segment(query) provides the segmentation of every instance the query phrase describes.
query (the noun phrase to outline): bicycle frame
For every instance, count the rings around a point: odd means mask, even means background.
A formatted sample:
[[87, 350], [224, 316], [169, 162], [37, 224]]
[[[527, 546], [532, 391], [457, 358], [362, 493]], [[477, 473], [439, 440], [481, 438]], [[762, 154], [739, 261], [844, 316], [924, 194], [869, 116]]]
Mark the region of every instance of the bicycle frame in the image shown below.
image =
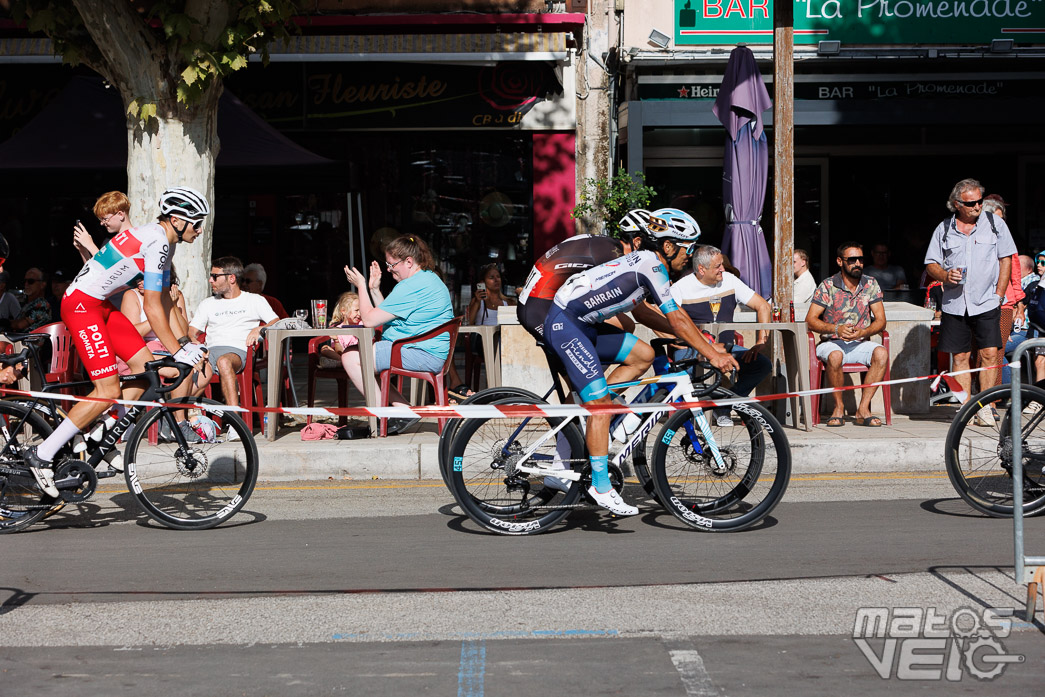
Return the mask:
[[[612, 391], [622, 390], [628, 387], [667, 383], [674, 384], [665, 402], [695, 401], [693, 386], [688, 372], [673, 372], [609, 386]], [[535, 457], [536, 450], [561, 431], [567, 424], [581, 417], [575, 416], [565, 419], [530, 446], [519, 459], [515, 469], [523, 472], [555, 476], [576, 481], [580, 479], [580, 473], [574, 470], [550, 470], [545, 467], [524, 465], [529, 459], [551, 459], [547, 457]], [[611, 463], [619, 467], [645, 439], [656, 423], [663, 409], [648, 407], [649, 413], [625, 444], [613, 457]], [[718, 468], [725, 469], [725, 465], [703, 409], [698, 407], [693, 410], [696, 423], [705, 439]], [[686, 428], [692, 445], [698, 454], [703, 452], [692, 424], [687, 423]], [[510, 442], [514, 439], [529, 420], [525, 419], [505, 442]], [[581, 419], [582, 430], [585, 421]]]
[[[175, 368], [179, 374], [177, 379], [169, 385], [163, 385], [158, 371], [165, 361], [161, 358], [146, 363], [146, 372], [120, 377], [121, 384], [136, 381], [143, 381], [148, 384], [138, 401], [153, 401], [171, 392], [186, 379], [192, 367], [181, 364], [162, 366]], [[123, 417], [108, 431], [99, 446], [92, 451], [87, 463], [92, 467], [97, 467], [106, 456], [117, 447], [123, 435], [133, 427], [146, 408], [133, 404], [127, 410]], [[79, 381], [64, 383], [47, 383], [36, 347], [30, 342], [26, 344], [31, 359], [30, 366], [37, 374], [41, 381], [41, 393], [56, 393], [63, 389], [89, 387], [93, 386], [92, 381]], [[24, 405], [31, 411], [37, 411], [40, 404], [45, 404], [49, 412], [45, 411], [48, 416], [59, 421], [69, 416], [61, 404], [62, 400], [38, 396], [29, 398], [11, 400]], [[174, 428], [177, 443], [183, 448], [187, 445], [178, 430]], [[112, 476], [107, 473], [98, 476]]]

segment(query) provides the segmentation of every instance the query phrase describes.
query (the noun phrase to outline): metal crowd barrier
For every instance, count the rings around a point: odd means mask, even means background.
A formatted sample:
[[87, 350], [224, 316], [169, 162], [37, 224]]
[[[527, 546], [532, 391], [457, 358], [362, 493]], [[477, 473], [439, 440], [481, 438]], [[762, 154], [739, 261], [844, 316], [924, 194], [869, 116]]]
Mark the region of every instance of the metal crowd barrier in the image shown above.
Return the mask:
[[1022, 382], [1020, 378], [1021, 357], [1031, 349], [1040, 347], [1045, 348], [1045, 337], [1022, 342], [1015, 350], [1011, 366], [1015, 379], [1011, 383], [1011, 399], [1010, 412], [1013, 464], [1012, 478], [1014, 500], [1013, 505], [1015, 570], [1014, 579], [1019, 584], [1028, 583], [1026, 614], [1025, 618], [1028, 622], [1033, 620], [1038, 592], [1045, 594], [1045, 588], [1041, 588], [1045, 579], [1045, 556], [1027, 556], [1025, 551], [1023, 502], [1024, 496], [1023, 486], [1022, 419]]

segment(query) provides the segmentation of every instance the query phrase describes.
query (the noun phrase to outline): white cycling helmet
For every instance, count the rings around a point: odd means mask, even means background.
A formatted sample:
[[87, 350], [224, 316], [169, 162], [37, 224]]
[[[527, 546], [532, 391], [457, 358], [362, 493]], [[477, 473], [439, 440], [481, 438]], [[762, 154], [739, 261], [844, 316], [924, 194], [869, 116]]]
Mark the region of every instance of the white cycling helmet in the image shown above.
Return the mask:
[[655, 240], [668, 239], [686, 242], [694, 242], [700, 238], [701, 231], [697, 222], [687, 213], [675, 208], [661, 208], [651, 213], [647, 226], [648, 234]]
[[651, 214], [648, 210], [642, 209], [633, 209], [625, 214], [620, 220], [618, 224], [618, 236], [625, 236], [629, 238], [646, 232], [648, 222]]
[[205, 218], [210, 212], [209, 204], [203, 194], [189, 187], [174, 187], [164, 191], [159, 202], [160, 210], [162, 215], [169, 215], [174, 214], [186, 220], [194, 222]]

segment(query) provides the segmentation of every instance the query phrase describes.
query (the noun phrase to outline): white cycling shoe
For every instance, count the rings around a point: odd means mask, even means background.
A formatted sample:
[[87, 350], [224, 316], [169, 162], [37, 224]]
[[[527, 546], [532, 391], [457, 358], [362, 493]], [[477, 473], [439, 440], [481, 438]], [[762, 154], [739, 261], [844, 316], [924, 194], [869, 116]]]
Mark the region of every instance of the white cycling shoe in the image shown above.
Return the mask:
[[616, 490], [611, 488], [609, 492], [603, 493], [598, 492], [593, 484], [587, 491], [588, 495], [600, 506], [617, 515], [624, 516], [636, 515], [639, 511], [637, 507], [626, 504]]

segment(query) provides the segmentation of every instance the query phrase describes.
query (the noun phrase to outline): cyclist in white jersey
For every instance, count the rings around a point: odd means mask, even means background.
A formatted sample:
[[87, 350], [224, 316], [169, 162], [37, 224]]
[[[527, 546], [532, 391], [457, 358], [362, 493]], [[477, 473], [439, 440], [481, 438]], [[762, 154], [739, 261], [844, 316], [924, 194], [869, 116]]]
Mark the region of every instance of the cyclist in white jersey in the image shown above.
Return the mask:
[[[175, 359], [194, 366], [202, 360], [205, 348], [190, 342], [185, 332], [175, 333], [170, 324], [173, 302], [168, 291], [174, 243], [191, 243], [200, 235], [203, 221], [211, 210], [203, 194], [187, 187], [174, 187], [161, 194], [159, 221], [117, 234], [87, 262], [67, 290], [61, 302], [61, 316], [72, 335], [77, 352], [93, 384], [93, 390], [88, 396], [105, 400], [136, 399], [145, 389], [133, 384], [121, 390], [116, 360], [117, 355], [126, 362], [134, 373], [140, 373], [153, 357], [132, 322], [106, 299], [144, 279], [144, 309], [154, 333]], [[40, 488], [51, 497], [59, 496], [53, 481], [53, 460], [58, 451], [112, 406], [104, 401], [81, 401], [72, 406], [67, 417], [43, 443], [28, 450], [25, 455]]]
[[[573, 275], [556, 292], [553, 306], [544, 323], [543, 334], [549, 348], [559, 356], [571, 383], [585, 405], [612, 403], [602, 367], [605, 362], [619, 364], [608, 379], [613, 382], [624, 382], [636, 379], [648, 369], [654, 357], [653, 348], [630, 333], [597, 331], [595, 325], [619, 313], [633, 311], [637, 320], [657, 331], [665, 331], [677, 336], [704, 355], [717, 368], [727, 371], [740, 367], [732, 357], [713, 348], [685, 312], [679, 309], [670, 294], [670, 275], [678, 277], [685, 269], [699, 233], [694, 220], [690, 229], [679, 230], [654, 214], [648, 221], [643, 249]], [[592, 485], [587, 492], [599, 505], [618, 515], [635, 515], [639, 509], [624, 502], [611, 485], [608, 474], [608, 450], [611, 413], [588, 416], [586, 439], [592, 472]], [[647, 298], [660, 307], [661, 315], [644, 303]], [[554, 486], [555, 477], [548, 477], [545, 484]]]

